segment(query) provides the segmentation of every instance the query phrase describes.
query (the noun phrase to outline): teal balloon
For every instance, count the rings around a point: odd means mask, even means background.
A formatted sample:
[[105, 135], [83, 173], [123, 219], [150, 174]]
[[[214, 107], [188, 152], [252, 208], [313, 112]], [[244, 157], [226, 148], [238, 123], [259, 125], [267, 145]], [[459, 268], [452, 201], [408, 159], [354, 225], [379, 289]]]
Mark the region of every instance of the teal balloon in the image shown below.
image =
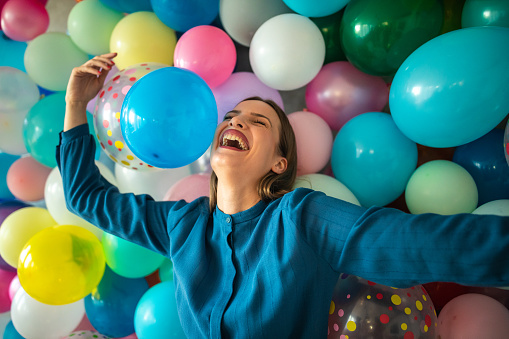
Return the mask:
[[35, 160], [49, 167], [54, 167], [57, 165], [55, 157], [55, 149], [59, 142], [59, 134], [63, 127], [65, 112], [65, 92], [57, 92], [43, 98], [32, 107], [25, 118], [23, 132], [24, 142], [27, 150]]
[[509, 77], [509, 28], [493, 27], [473, 27], [448, 32], [430, 41], [419, 48], [404, 62], [396, 74], [391, 85], [389, 101], [391, 113], [397, 126], [407, 137], [420, 144], [436, 148], [455, 147], [472, 141], [484, 135], [497, 126], [509, 112], [509, 87], [506, 82]]
[[143, 295], [138, 304], [135, 313], [134, 323], [137, 337], [140, 339], [149, 339], [158, 338], [173, 339], [186, 338], [180, 323], [178, 315], [178, 311], [175, 296], [175, 289], [173, 281], [164, 281], [152, 287]]
[[466, 0], [462, 11], [461, 24], [463, 28], [481, 26], [492, 26], [509, 27], [509, 1], [505, 0]]
[[11, 67], [16, 68], [24, 72], [26, 72], [24, 64], [24, 54], [27, 47], [27, 43], [19, 41], [12, 40], [5, 35], [1, 30], [0, 33], [0, 66], [7, 66]]
[[441, 0], [422, 0], [418, 1], [400, 0], [351, 0], [345, 9], [341, 25], [341, 43], [347, 59], [357, 68], [366, 73], [378, 76], [393, 76], [406, 58], [422, 44], [439, 35], [442, 27], [444, 15]]
[[333, 14], [337, 12], [343, 8], [348, 4], [349, 0], [322, 0], [318, 1], [310, 0], [283, 0], [288, 7], [297, 13], [304, 16], [311, 17], [322, 17], [327, 16]]
[[172, 260], [166, 259], [165, 260], [159, 269], [159, 277], [161, 281], [173, 281], [173, 265], [171, 261]]
[[415, 170], [417, 163], [417, 145], [402, 134], [398, 129], [389, 114], [377, 112], [368, 112], [355, 117], [347, 122], [338, 133], [334, 141], [331, 159], [331, 163], [334, 176], [350, 190], [362, 205], [366, 207], [387, 205], [399, 197], [404, 191], [410, 177]]
[[10, 191], [7, 184], [7, 174], [10, 167], [14, 162], [20, 158], [19, 156], [8, 154], [0, 151], [0, 200], [10, 200], [15, 198]]

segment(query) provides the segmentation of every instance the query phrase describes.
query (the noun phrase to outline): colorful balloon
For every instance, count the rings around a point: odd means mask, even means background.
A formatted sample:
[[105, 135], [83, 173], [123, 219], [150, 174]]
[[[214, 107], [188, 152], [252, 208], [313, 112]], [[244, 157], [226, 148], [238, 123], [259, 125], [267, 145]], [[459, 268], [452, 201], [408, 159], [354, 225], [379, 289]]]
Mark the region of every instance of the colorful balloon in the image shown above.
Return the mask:
[[182, 199], [186, 201], [186, 202], [190, 202], [202, 196], [209, 197], [210, 175], [208, 174], [193, 174], [181, 179], [172, 186], [167, 192], [162, 200], [169, 201], [177, 201]]
[[133, 85], [143, 76], [157, 69], [163, 68], [169, 66], [158, 63], [142, 63], [130, 66], [114, 75], [104, 84], [103, 88], [98, 94], [95, 108], [93, 112], [94, 122], [95, 134], [103, 151], [114, 161], [118, 164], [127, 168], [138, 170], [154, 170], [154, 167], [141, 160], [128, 147], [122, 135], [120, 120], [120, 114], [123, 102], [127, 94]]
[[[191, 71], [175, 67], [166, 67], [154, 71], [146, 75], [135, 83], [124, 99], [120, 116], [120, 122], [123, 136], [129, 149], [142, 160], [150, 165], [162, 168], [175, 168], [187, 165], [199, 158], [207, 149], [212, 141], [217, 123], [217, 108], [212, 92], [203, 79]], [[189, 124], [190, 118], [194, 121]]]
[[49, 23], [49, 16], [45, 6], [37, 1], [31, 0], [9, 0], [5, 5], [1, 12], [1, 27], [6, 36], [17, 41], [29, 41], [44, 33], [48, 29]]
[[472, 214], [488, 214], [504, 216], [509, 216], [509, 199], [499, 199], [501, 200], [496, 200], [488, 202], [480, 206], [473, 211]]
[[126, 13], [130, 13], [142, 11], [152, 11], [152, 8], [150, 0], [101, 0], [102, 3], [111, 8], [117, 11]]
[[504, 118], [509, 110], [509, 88], [505, 85], [509, 72], [509, 59], [504, 57], [509, 51], [509, 28], [493, 27], [473, 27], [453, 31], [439, 36], [420, 47], [406, 59], [398, 71], [391, 85], [389, 102], [392, 115], [399, 129], [409, 138], [422, 145], [439, 148], [459, 146], [481, 137], [497, 126]]
[[166, 25], [179, 32], [185, 32], [190, 29], [197, 26], [210, 24], [217, 16], [219, 12], [219, 0], [188, 0], [184, 2], [177, 0], [151, 0], [152, 7], [154, 12], [161, 21]]
[[340, 28], [344, 10], [342, 10], [333, 14], [323, 17], [316, 17], [311, 19], [320, 30], [324, 39], [326, 48], [326, 53], [325, 57], [324, 64], [326, 64], [337, 61], [345, 61], [346, 57], [341, 46], [340, 32]]
[[[14, 200], [10, 200], [8, 201], [0, 202], [0, 227], [4, 221], [9, 215], [18, 210], [25, 207], [26, 207], [30, 206], [22, 202]], [[16, 271], [16, 269], [8, 264], [0, 255], [0, 269], [8, 271]]]
[[270, 87], [279, 90], [291, 90], [299, 88], [309, 83], [318, 73], [323, 64], [325, 57], [325, 43], [320, 30], [309, 18], [291, 13], [276, 16], [264, 22], [256, 32], [251, 42], [249, 53], [250, 63], [253, 71], [261, 81]]
[[350, 0], [323, 0], [318, 2], [311, 0], [283, 0], [289, 8], [301, 15], [309, 17], [322, 17], [334, 14], [340, 10], [348, 4]]
[[504, 152], [506, 160], [509, 166], [509, 120], [505, 129], [504, 138]]
[[159, 269], [158, 272], [160, 279], [162, 282], [167, 281], [173, 281], [173, 265], [170, 259], [165, 259]]
[[6, 312], [10, 310], [11, 306], [11, 299], [9, 295], [9, 287], [11, 283], [16, 276], [16, 272], [0, 269], [0, 313]]
[[387, 337], [408, 338], [435, 338], [437, 323], [437, 318], [433, 304], [427, 292], [421, 284], [410, 288], [395, 288], [378, 284], [352, 275], [342, 274], [335, 287], [333, 294], [329, 312], [328, 329], [328, 338], [342, 339], [346, 337], [351, 338], [383, 338]]
[[486, 0], [482, 1], [476, 0], [466, 0], [461, 13], [461, 24], [462, 28], [480, 26], [497, 26], [509, 28], [509, 2], [502, 0]]
[[414, 1], [410, 2], [403, 0], [351, 0], [345, 10], [341, 24], [341, 33], [340, 40], [347, 59], [357, 68], [366, 73], [379, 76], [393, 76], [405, 59], [420, 46], [439, 34], [443, 23], [443, 9], [439, 0]]
[[15, 328], [11, 320], [9, 322], [5, 328], [5, 330], [3, 334], [3, 339], [26, 339], [20, 335]]
[[60, 338], [63, 339], [77, 339], [75, 338], [84, 339], [110, 339], [110, 337], [104, 335], [98, 332], [89, 330], [82, 330], [78, 331], [74, 331], [71, 333], [63, 337]]
[[0, 151], [0, 199], [7, 200], [14, 199], [14, 195], [12, 193], [9, 189], [7, 182], [7, 176], [9, 169], [13, 163], [19, 159], [19, 156], [11, 155]]
[[0, 113], [5, 114], [21, 114], [34, 106], [39, 100], [40, 93], [36, 84], [26, 73], [16, 68], [5, 66], [0, 66]]
[[17, 198], [24, 201], [29, 201], [33, 202], [41, 200], [44, 198], [44, 189], [45, 183], [52, 169], [43, 165], [30, 156], [26, 156], [18, 159], [11, 165], [7, 174], [7, 182], [10, 192]]
[[20, 155], [28, 153], [23, 139], [24, 122], [25, 118], [29, 111], [30, 110], [24, 111], [19, 111], [14, 114], [6, 113], [0, 113], [0, 150], [6, 153], [16, 155]]
[[361, 206], [358, 200], [350, 190], [343, 184], [336, 179], [328, 175], [317, 173], [299, 176], [297, 177], [293, 188], [303, 187], [312, 189], [316, 191], [320, 191], [324, 193], [329, 196], [349, 202], [356, 205]]
[[[4, 33], [0, 31], [0, 65], [12, 67], [20, 70], [24, 72], [26, 71], [25, 69], [23, 60], [25, 51], [27, 46], [27, 42], [21, 42], [13, 40], [7, 37]], [[1, 13], [1, 7], [0, 10]]]

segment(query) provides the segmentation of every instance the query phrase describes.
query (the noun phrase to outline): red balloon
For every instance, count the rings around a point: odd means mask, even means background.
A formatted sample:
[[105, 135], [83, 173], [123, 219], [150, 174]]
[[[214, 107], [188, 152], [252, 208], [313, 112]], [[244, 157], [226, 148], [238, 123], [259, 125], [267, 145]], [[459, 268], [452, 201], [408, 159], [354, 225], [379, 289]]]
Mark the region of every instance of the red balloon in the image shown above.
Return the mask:
[[13, 40], [20, 41], [28, 41], [33, 39], [46, 31], [49, 25], [49, 16], [44, 4], [44, 0], [9, 0], [4, 6], [1, 15], [1, 27], [7, 37]]

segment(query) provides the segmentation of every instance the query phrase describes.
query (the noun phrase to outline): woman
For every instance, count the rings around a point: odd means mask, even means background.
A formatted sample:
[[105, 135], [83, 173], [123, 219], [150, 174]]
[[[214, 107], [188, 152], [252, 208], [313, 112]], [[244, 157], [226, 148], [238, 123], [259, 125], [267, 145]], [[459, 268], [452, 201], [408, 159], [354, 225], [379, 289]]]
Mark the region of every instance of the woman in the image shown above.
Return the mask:
[[273, 102], [250, 99], [239, 103], [218, 126], [211, 149], [211, 164], [214, 172], [211, 181], [211, 199], [200, 198], [192, 202], [156, 202], [148, 195], [121, 194], [103, 179], [94, 164], [95, 144], [86, 124], [86, 105], [101, 89], [107, 72], [116, 54], [110, 53], [93, 59], [73, 70], [68, 86], [65, 123], [57, 156], [69, 209], [104, 230], [160, 253], [173, 261], [176, 296], [181, 324], [188, 338], [216, 338], [223, 337], [254, 338], [314, 338], [327, 336], [328, 312], [333, 289], [341, 272], [352, 274], [389, 286], [406, 287], [433, 281], [451, 281], [464, 284], [501, 286], [509, 284], [509, 218], [469, 215], [442, 216], [433, 214], [409, 215], [394, 209], [374, 207], [367, 209], [303, 188], [291, 191], [296, 171], [295, 140], [286, 116]]

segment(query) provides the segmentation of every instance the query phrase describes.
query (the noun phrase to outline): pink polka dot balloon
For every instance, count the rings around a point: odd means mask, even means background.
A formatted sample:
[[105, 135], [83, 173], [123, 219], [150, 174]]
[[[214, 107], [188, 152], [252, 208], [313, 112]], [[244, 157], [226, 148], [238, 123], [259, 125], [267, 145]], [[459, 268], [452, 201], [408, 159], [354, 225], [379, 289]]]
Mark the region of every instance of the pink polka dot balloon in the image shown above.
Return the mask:
[[404, 339], [429, 338], [436, 338], [437, 316], [432, 302], [428, 294], [422, 285], [404, 289], [398, 289], [374, 283], [352, 275], [342, 274], [335, 287], [329, 311], [328, 330], [328, 338], [342, 339], [371, 338], [400, 338]]
[[95, 108], [93, 112], [94, 120], [94, 124], [96, 136], [102, 149], [112, 160], [120, 165], [131, 169], [140, 170], [150, 170], [155, 168], [140, 160], [127, 146], [123, 137], [120, 125], [120, 113], [123, 101], [127, 93], [137, 80], [154, 70], [166, 67], [169, 65], [158, 63], [149, 62], [132, 65], [120, 71], [107, 81], [97, 96]]

